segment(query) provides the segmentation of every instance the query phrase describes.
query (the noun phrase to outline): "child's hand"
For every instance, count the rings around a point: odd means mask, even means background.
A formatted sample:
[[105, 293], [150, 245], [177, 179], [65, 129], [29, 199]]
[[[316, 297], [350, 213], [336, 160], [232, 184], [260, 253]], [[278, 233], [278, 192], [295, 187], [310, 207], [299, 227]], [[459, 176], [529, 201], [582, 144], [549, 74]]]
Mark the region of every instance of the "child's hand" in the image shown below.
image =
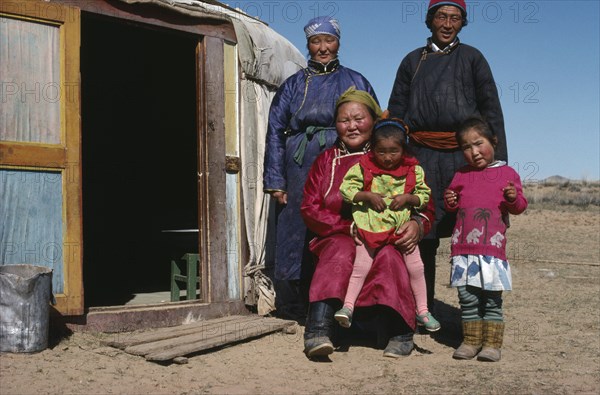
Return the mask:
[[383, 199], [384, 195], [379, 194], [368, 191], [360, 191], [355, 194], [353, 201], [356, 202], [362, 202], [367, 204], [373, 209], [379, 212], [381, 212], [385, 210], [387, 206]]
[[367, 196], [367, 200], [371, 207], [372, 208], [376, 211], [380, 212], [384, 211], [387, 207], [387, 206], [383, 198], [384, 195], [379, 194], [375, 193], [369, 192]]
[[391, 210], [399, 210], [403, 207], [408, 204], [408, 198], [410, 195], [405, 194], [395, 195], [389, 206]]
[[[417, 206], [419, 202], [419, 198], [417, 196], [409, 194], [401, 194], [393, 197], [392, 201], [389, 207], [392, 210], [400, 210], [407, 206]], [[416, 204], [414, 203], [416, 199]]]
[[517, 194], [516, 189], [513, 182], [512, 181], [508, 181], [508, 185], [502, 189], [504, 197], [508, 202], [513, 202], [516, 200]]
[[458, 194], [454, 191], [447, 189], [444, 194], [444, 199], [446, 203], [449, 207], [453, 207], [457, 205], [458, 203]]

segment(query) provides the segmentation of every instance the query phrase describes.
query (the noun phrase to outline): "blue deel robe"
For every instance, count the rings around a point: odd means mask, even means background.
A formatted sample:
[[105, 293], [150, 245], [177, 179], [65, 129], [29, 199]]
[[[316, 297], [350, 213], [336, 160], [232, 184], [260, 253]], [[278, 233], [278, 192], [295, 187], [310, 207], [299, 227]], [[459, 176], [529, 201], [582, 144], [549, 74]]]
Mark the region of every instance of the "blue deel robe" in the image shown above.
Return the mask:
[[[339, 65], [334, 71], [320, 73], [310, 67], [301, 70], [288, 78], [279, 88], [271, 104], [265, 151], [263, 179], [265, 192], [274, 191], [287, 191], [288, 204], [284, 206], [278, 206], [275, 280], [296, 280], [300, 279], [307, 230], [300, 213], [304, 185], [310, 168], [313, 162], [320, 153], [333, 145], [337, 137], [334, 118], [335, 104], [339, 96], [351, 86], [367, 91], [377, 100], [374, 90], [366, 78], [356, 71]], [[303, 158], [293, 159], [298, 147], [308, 138]], [[311, 136], [305, 133], [314, 131], [314, 127], [328, 128]]]

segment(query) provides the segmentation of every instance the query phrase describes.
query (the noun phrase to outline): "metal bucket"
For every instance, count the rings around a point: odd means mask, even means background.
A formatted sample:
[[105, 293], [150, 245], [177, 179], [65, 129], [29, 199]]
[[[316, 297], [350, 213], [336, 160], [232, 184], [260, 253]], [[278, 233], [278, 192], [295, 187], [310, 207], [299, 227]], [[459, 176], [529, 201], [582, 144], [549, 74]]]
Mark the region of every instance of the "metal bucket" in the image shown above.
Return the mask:
[[48, 345], [49, 319], [49, 305], [52, 295], [52, 269], [44, 267], [25, 264], [0, 265], [0, 351], [20, 353], [36, 352], [46, 349]]

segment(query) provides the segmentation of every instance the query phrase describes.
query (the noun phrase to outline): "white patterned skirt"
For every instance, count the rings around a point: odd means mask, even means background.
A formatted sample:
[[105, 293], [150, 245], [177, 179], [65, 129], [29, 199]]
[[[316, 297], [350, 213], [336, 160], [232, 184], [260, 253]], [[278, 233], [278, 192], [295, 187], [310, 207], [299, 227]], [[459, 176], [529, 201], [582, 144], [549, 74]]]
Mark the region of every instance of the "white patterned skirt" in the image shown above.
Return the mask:
[[452, 257], [452, 265], [450, 283], [452, 287], [464, 286], [468, 285], [480, 288], [484, 290], [496, 291], [503, 290], [505, 291], [512, 290], [512, 280], [510, 267], [508, 261], [491, 256], [481, 255], [458, 255]]

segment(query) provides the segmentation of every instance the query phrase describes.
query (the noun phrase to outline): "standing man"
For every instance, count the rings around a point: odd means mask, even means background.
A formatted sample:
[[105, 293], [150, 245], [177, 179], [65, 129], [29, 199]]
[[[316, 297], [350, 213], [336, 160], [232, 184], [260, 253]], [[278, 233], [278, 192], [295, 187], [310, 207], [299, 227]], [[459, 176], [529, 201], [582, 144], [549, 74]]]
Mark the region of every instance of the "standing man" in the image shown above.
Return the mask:
[[460, 42], [457, 35], [468, 22], [465, 0], [450, 1], [430, 0], [425, 23], [432, 33], [425, 46], [410, 52], [402, 61], [398, 69], [388, 106], [390, 116], [402, 118], [409, 126], [409, 144], [424, 169], [436, 208], [436, 219], [431, 232], [419, 244], [425, 272], [429, 310], [433, 311], [436, 255], [440, 237], [450, 237], [456, 218], [444, 211], [443, 193], [451, 181], [456, 170], [466, 164], [462, 152], [455, 139], [455, 130], [465, 120], [472, 117], [481, 117], [488, 123], [492, 132], [497, 138], [496, 159], [507, 161], [507, 151], [503, 115], [494, 78], [485, 57], [475, 48]]

